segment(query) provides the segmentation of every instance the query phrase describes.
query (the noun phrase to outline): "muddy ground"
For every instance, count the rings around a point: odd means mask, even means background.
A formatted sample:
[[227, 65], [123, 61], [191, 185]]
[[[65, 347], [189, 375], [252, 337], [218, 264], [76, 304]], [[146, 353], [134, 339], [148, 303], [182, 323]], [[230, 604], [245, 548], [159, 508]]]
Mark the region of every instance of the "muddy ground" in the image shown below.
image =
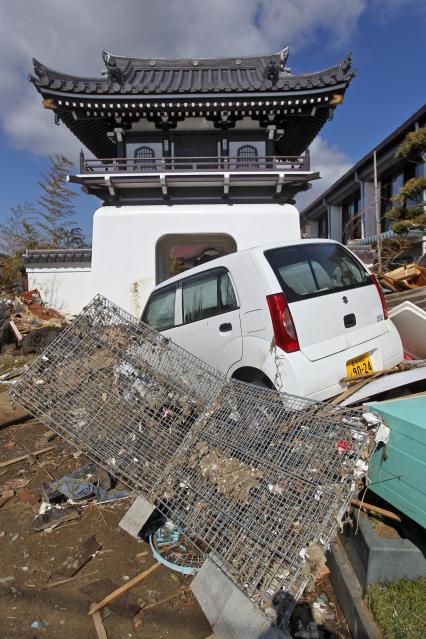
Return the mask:
[[[41, 504], [41, 484], [77, 469], [88, 461], [82, 454], [76, 458], [74, 449], [58, 437], [47, 443], [42, 439], [47, 429], [36, 419], [0, 430], [0, 494], [14, 481], [15, 495], [0, 508], [0, 639], [31, 639], [35, 638], [62, 639], [96, 639], [97, 635], [92, 620], [88, 613], [91, 602], [84, 592], [88, 585], [107, 578], [118, 587], [155, 563], [148, 544], [134, 539], [118, 527], [118, 523], [131, 503], [129, 499], [106, 505], [89, 504], [82, 509], [80, 519], [62, 524], [50, 532], [32, 532], [29, 527]], [[152, 639], [203, 639], [211, 635], [211, 628], [195, 599], [186, 594], [144, 611], [139, 627], [135, 628], [134, 620], [107, 611], [104, 623], [109, 639], [122, 639], [129, 637]], [[140, 605], [151, 605], [176, 593], [188, 583], [188, 579], [161, 566], [141, 584], [130, 590]], [[67, 557], [75, 555], [81, 545], [94, 534], [102, 546], [102, 550], [78, 572], [74, 581], [52, 587], [45, 587], [64, 577], [56, 572]], [[310, 601], [326, 601], [326, 609], [333, 614], [327, 618], [327, 625], [342, 639], [350, 637], [327, 576], [321, 583], [317, 592], [309, 596]], [[0, 386], [0, 423], [24, 412], [18, 409], [14, 412], [8, 398], [8, 386]], [[2, 468], [1, 463], [51, 444], [55, 449], [42, 455], [30, 463], [25, 460]], [[0, 356], [0, 373], [11, 366], [21, 366], [28, 358]], [[135, 555], [148, 550], [145, 558], [139, 559]], [[34, 621], [42, 628], [31, 628]], [[95, 599], [102, 599], [104, 592]]]

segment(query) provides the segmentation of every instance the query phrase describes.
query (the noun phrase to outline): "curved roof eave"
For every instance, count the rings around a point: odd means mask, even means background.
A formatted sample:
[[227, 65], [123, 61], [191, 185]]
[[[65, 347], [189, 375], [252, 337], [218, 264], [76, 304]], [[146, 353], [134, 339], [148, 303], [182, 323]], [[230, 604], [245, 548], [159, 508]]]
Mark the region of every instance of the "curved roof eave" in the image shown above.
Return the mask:
[[[105, 52], [106, 71], [104, 76], [96, 78], [70, 75], [52, 69], [33, 59], [34, 70], [37, 77], [29, 74], [29, 79], [41, 93], [48, 90], [53, 90], [57, 93], [95, 95], [118, 95], [129, 94], [133, 97], [137, 95], [156, 95], [163, 94], [169, 96], [187, 94], [254, 93], [300, 91], [325, 87], [332, 87], [342, 83], [347, 86], [356, 72], [351, 69], [351, 53], [337, 65], [312, 73], [293, 75], [283, 68], [283, 51], [273, 55], [278, 59], [268, 62], [271, 57], [258, 56], [238, 59], [231, 58], [199, 59], [196, 66], [190, 64], [190, 60], [161, 60], [161, 65], [156, 64], [160, 60], [137, 59], [142, 66], [136, 67], [131, 58], [121, 58], [123, 64], [117, 65], [115, 58], [108, 58], [109, 53]], [[272, 81], [267, 75], [268, 64], [272, 64], [273, 70], [276, 74]], [[209, 62], [212, 66], [199, 65], [199, 62]], [[184, 67], [176, 67], [176, 62], [185, 63]], [[247, 61], [247, 65], [237, 65], [243, 61]]]

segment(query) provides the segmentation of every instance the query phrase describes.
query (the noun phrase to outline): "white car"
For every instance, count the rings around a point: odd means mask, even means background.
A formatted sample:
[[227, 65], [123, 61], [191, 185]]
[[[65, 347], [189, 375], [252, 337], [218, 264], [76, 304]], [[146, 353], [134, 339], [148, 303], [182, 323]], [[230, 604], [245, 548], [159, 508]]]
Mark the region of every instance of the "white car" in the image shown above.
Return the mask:
[[403, 360], [402, 344], [398, 332], [388, 317], [382, 291], [377, 282], [353, 253], [336, 241], [314, 239], [301, 240], [256, 247], [224, 256], [189, 270], [164, 282], [152, 291], [142, 315], [143, 321], [229, 377], [278, 389], [296, 395], [322, 400], [335, 396], [347, 387], [341, 380], [346, 377], [379, 371], [397, 364]]

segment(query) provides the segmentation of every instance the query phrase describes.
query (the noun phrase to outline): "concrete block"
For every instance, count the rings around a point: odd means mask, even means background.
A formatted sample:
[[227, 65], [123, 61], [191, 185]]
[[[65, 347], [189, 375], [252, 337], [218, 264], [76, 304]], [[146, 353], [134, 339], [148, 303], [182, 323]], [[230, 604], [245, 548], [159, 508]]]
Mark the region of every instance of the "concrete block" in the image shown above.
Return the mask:
[[421, 549], [408, 539], [391, 539], [379, 537], [374, 530], [365, 514], [360, 512], [357, 535], [354, 528], [346, 526], [342, 540], [353, 568], [364, 591], [370, 584], [397, 580], [403, 578], [414, 579], [426, 575], [426, 560]]
[[200, 570], [192, 581], [191, 588], [197, 600], [204, 612], [212, 628], [217, 639], [259, 639], [260, 635], [269, 628], [270, 622], [256, 605], [234, 585], [230, 579], [218, 568], [210, 558], [206, 558]]
[[120, 521], [119, 526], [133, 537], [139, 539], [138, 534], [155, 509], [155, 507], [151, 504], [142, 496], [138, 495], [126, 513]]
[[382, 634], [375, 621], [368, 607], [363, 599], [363, 594], [361, 586], [357, 579], [348, 557], [342, 544], [338, 540], [331, 545], [331, 549], [327, 556], [327, 563], [330, 569], [330, 575], [333, 587], [352, 636], [357, 639], [384, 639]]

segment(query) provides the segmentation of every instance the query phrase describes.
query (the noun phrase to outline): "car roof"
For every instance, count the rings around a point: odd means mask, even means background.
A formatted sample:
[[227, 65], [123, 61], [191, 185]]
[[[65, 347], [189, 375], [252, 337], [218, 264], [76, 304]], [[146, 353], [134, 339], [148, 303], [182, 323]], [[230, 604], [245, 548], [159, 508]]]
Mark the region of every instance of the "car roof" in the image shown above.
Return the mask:
[[162, 281], [152, 289], [154, 291], [179, 281], [185, 278], [205, 271], [226, 264], [229, 258], [238, 254], [247, 253], [263, 253], [267, 250], [290, 246], [317, 243], [331, 243], [336, 244], [335, 240], [325, 239], [313, 238], [311, 239], [300, 239], [283, 242], [275, 242], [244, 249], [235, 253], [227, 254], [186, 270], [179, 274]]

